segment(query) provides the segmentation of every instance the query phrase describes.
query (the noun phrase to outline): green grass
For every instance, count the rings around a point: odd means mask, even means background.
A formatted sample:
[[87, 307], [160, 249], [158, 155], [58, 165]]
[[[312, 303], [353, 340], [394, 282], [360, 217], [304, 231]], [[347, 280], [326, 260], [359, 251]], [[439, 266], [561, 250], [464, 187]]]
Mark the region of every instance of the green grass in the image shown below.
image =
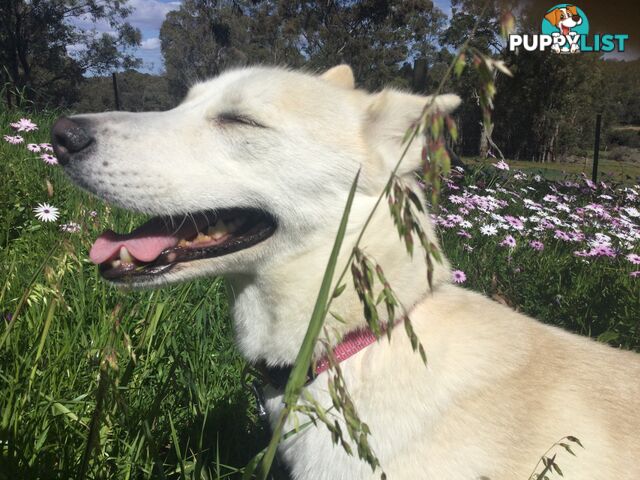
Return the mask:
[[[518, 160], [519, 161], [507, 160], [511, 168], [533, 173], [538, 173], [551, 180], [557, 180], [563, 178], [566, 174], [575, 175], [585, 174], [588, 178], [592, 178], [592, 171], [593, 165], [591, 156], [589, 156], [586, 161], [571, 163], [565, 163], [561, 162], [555, 163], [548, 162], [542, 163]], [[631, 184], [636, 183], [640, 175], [640, 163], [622, 162], [607, 158], [609, 153], [601, 150], [598, 166], [598, 180], [612, 181]], [[468, 157], [463, 159], [466, 164], [477, 166], [486, 166], [496, 162], [490, 159], [483, 159], [472, 157]]]
[[[252, 397], [241, 378], [245, 365], [234, 348], [224, 283], [218, 278], [153, 291], [123, 291], [103, 283], [86, 255], [92, 241], [103, 229], [130, 230], [141, 220], [130, 214], [111, 209], [71, 186], [59, 168], [46, 165], [22, 145], [12, 145], [0, 140], [0, 176], [5, 180], [0, 195], [0, 356], [0, 479], [80, 478], [85, 471], [87, 478], [227, 478], [265, 446], [268, 436], [255, 419]], [[58, 224], [38, 222], [30, 209], [44, 200], [61, 209]], [[35, 115], [41, 130], [23, 134], [27, 142], [48, 142], [48, 128], [54, 115]], [[81, 233], [60, 233], [59, 224], [70, 221], [80, 223]], [[7, 124], [20, 116], [0, 114], [2, 135], [11, 133]], [[53, 187], [53, 196], [47, 195], [47, 180]]]
[[[11, 145], [0, 139], [0, 174], [3, 181], [0, 202], [0, 479], [48, 479], [237, 478], [239, 468], [267, 445], [269, 435], [255, 417], [252, 398], [243, 375], [244, 363], [234, 348], [225, 287], [220, 279], [204, 280], [154, 291], [123, 291], [105, 284], [87, 258], [91, 242], [106, 228], [127, 232], [141, 222], [139, 217], [107, 206], [74, 188], [59, 168], [46, 165], [22, 145]], [[455, 233], [444, 233], [445, 250], [455, 266], [464, 267], [469, 277], [468, 285], [492, 295], [497, 293], [522, 310], [539, 316], [546, 321], [559, 324], [569, 313], [570, 322], [562, 325], [587, 334], [617, 333], [616, 343], [630, 347], [638, 346], [638, 284], [620, 278], [620, 265], [594, 268], [550, 253], [541, 260], [523, 252], [515, 254], [511, 263], [489, 243], [479, 240], [474, 256], [463, 250]], [[41, 130], [23, 134], [27, 142], [48, 142], [48, 128], [56, 114], [31, 115]], [[60, 209], [61, 216], [57, 224], [37, 221], [31, 209], [45, 200]], [[616, 295], [614, 325], [592, 321], [579, 323], [576, 318], [609, 309]], [[22, 116], [18, 113], [0, 112], [0, 133], [12, 134], [9, 124]], [[79, 233], [62, 233], [58, 226], [72, 220], [83, 227]], [[600, 283], [608, 295], [599, 299], [594, 296]], [[517, 275], [514, 266], [524, 267], [526, 275]], [[554, 277], [547, 274], [554, 269], [563, 273]], [[563, 292], [564, 297], [559, 304], [556, 292]]]

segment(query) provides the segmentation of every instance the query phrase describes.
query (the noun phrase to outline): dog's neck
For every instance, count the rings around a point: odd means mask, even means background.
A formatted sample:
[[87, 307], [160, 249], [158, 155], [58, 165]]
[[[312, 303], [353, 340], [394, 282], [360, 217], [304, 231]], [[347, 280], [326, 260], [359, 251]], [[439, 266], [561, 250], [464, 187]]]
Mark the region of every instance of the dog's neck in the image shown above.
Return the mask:
[[[284, 365], [293, 363], [304, 338], [333, 243], [333, 236], [319, 240], [312, 241], [307, 252], [294, 255], [263, 273], [253, 276], [235, 276], [230, 278], [230, 294], [233, 304], [232, 310], [238, 343], [243, 354], [251, 362], [265, 361], [268, 365]], [[375, 214], [360, 244], [363, 251], [381, 265], [388, 281], [403, 306], [408, 310], [430, 293], [424, 252], [417, 245], [413, 256], [409, 255], [398, 235], [387, 208], [383, 206]], [[362, 306], [354, 289], [350, 271], [345, 278], [346, 289], [340, 296], [333, 300], [330, 311], [336, 313], [345, 323], [340, 322], [328, 314], [325, 321], [325, 331], [329, 333], [329, 343], [335, 345], [343, 335], [366, 325]], [[336, 275], [343, 269], [360, 230], [355, 228], [345, 236]], [[441, 263], [434, 261], [433, 288], [450, 281], [450, 270], [446, 259]], [[430, 221], [425, 216], [422, 220], [424, 231], [431, 242], [439, 245]], [[381, 320], [386, 323], [386, 310], [381, 303], [379, 310]], [[324, 348], [319, 344], [315, 354], [320, 357]]]

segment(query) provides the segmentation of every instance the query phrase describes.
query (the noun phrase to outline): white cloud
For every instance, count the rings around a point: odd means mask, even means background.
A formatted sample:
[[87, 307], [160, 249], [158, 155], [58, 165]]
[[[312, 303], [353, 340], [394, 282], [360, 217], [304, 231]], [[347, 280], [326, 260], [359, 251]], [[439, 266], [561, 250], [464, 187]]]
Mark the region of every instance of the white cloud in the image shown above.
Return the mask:
[[[133, 9], [132, 13], [124, 20], [133, 26], [139, 28], [145, 36], [157, 34], [165, 18], [167, 13], [180, 7], [180, 2], [173, 2], [166, 3], [159, 0], [131, 0], [125, 4]], [[111, 31], [112, 29], [106, 20], [101, 20], [94, 23], [89, 15], [84, 15], [79, 17], [73, 17], [69, 20], [72, 24], [84, 30], [95, 30], [99, 33]]]
[[159, 0], [130, 0], [126, 5], [134, 9], [132, 13], [127, 19], [132, 25], [143, 30], [151, 29], [155, 30], [159, 30], [164, 19], [170, 11], [180, 8], [180, 2], [174, 2], [166, 3]]
[[159, 38], [155, 37], [154, 38], [150, 38], [143, 40], [142, 40], [140, 48], [144, 50], [155, 50], [160, 48], [160, 42]]
[[[160, 51], [159, 30], [168, 12], [179, 9], [182, 2], [177, 0], [129, 0], [125, 5], [132, 8], [132, 13], [125, 20], [133, 26], [140, 29], [143, 37], [141, 45], [134, 54], [143, 59], [144, 65], [140, 70], [157, 72], [162, 69], [163, 61]], [[88, 15], [69, 19], [71, 24], [83, 30], [94, 31], [99, 34], [104, 33], [115, 34], [111, 26], [105, 21], [93, 22]], [[84, 45], [72, 45], [66, 49], [71, 54], [76, 54], [84, 49]]]

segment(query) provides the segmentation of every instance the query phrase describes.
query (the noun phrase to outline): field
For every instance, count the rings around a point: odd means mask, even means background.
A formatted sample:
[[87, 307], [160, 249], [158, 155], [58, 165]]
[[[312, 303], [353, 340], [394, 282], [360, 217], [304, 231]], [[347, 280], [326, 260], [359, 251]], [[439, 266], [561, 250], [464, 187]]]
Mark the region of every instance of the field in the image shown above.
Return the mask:
[[[525, 172], [532, 172], [542, 174], [546, 179], [553, 180], [559, 180], [563, 178], [568, 174], [576, 176], [584, 174], [591, 178], [592, 172], [592, 151], [584, 156], [581, 161], [572, 163], [540, 163], [524, 161], [510, 161], [509, 163], [512, 169], [519, 169]], [[640, 177], [640, 163], [615, 161], [611, 156], [610, 152], [600, 152], [598, 175], [601, 180], [604, 173], [606, 179], [618, 183], [632, 184], [637, 182]], [[468, 158], [464, 160], [469, 164], [476, 166], [486, 166], [495, 162], [492, 160], [483, 160], [475, 158]], [[637, 148], [633, 150], [637, 155], [640, 151]]]
[[[31, 115], [39, 129], [19, 132], [9, 125], [21, 119], [20, 113], [0, 113], [0, 174], [4, 184], [0, 192], [0, 479], [236, 478], [240, 467], [265, 446], [268, 434], [256, 417], [248, 385], [252, 379], [234, 347], [224, 282], [217, 278], [154, 291], [136, 292], [118, 290], [103, 283], [86, 256], [92, 241], [103, 229], [131, 230], [142, 218], [107, 206], [72, 187], [47, 154], [48, 131], [55, 114]], [[490, 164], [473, 167], [449, 181], [439, 210], [434, 216], [441, 233], [445, 251], [456, 271], [453, 280], [539, 318], [623, 348], [640, 349], [640, 189], [630, 177], [603, 177], [606, 185], [593, 185], [578, 176], [548, 180], [531, 171], [504, 170]], [[56, 221], [40, 221], [32, 209], [45, 202], [59, 209]]]

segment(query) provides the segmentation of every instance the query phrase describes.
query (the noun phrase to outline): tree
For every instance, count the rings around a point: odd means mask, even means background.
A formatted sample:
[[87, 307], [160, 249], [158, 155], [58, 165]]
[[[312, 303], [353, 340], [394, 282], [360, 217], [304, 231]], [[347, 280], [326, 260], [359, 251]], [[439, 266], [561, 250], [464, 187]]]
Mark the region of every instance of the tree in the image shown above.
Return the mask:
[[430, 0], [416, 0], [401, 2], [387, 0], [339, 1], [305, 0], [220, 1], [208, 0], [186, 0], [178, 10], [169, 13], [161, 29], [161, 42], [171, 91], [174, 96], [182, 96], [193, 82], [217, 74], [227, 66], [250, 63], [285, 64], [296, 67], [302, 65], [313, 70], [323, 70], [343, 61], [351, 65], [358, 80], [367, 88], [376, 89], [388, 84], [409, 87], [407, 65], [412, 65], [417, 58], [424, 59], [428, 68], [434, 65], [440, 53], [437, 40], [445, 25], [446, 17]]
[[416, 59], [424, 59], [427, 70], [433, 65], [439, 51], [437, 41], [446, 21], [446, 16], [429, 0], [416, 0], [401, 2], [387, 0], [341, 1], [288, 0], [280, 2], [279, 16], [298, 37], [300, 51], [312, 68], [325, 69], [341, 62], [347, 63], [352, 66], [355, 76], [364, 87], [375, 90], [390, 84], [407, 87], [409, 83], [402, 68], [406, 63], [412, 65]]
[[[167, 77], [142, 73], [132, 70], [128, 70], [118, 74], [118, 84], [121, 104], [123, 110], [136, 112], [141, 111], [153, 111], [166, 110], [175, 106], [168, 93]], [[88, 78], [79, 86], [79, 101], [72, 106], [73, 111], [78, 113], [91, 112], [101, 112], [115, 109], [112, 79], [110, 76], [95, 76]]]
[[270, 1], [257, 2], [242, 0], [185, 0], [179, 9], [168, 13], [159, 33], [171, 95], [180, 99], [194, 82], [219, 74], [224, 68], [251, 63], [285, 63], [292, 66], [300, 65], [302, 59], [286, 26], [280, 24], [277, 9], [278, 2]]
[[[494, 56], [500, 56], [504, 49], [504, 42], [500, 35], [500, 24], [502, 15], [505, 10], [505, 2], [498, 0], [452, 0], [451, 4], [452, 12], [451, 21], [441, 37], [441, 42], [453, 49], [457, 49], [469, 39], [469, 45], [471, 52], [476, 51], [483, 55]], [[486, 157], [490, 150], [489, 145], [492, 132], [486, 131], [479, 104], [479, 93], [477, 88], [480, 83], [477, 69], [466, 69], [463, 75], [458, 79], [452, 82], [452, 89], [460, 94], [462, 98], [462, 106], [457, 112], [457, 117], [461, 119], [460, 138], [463, 151], [479, 152], [480, 156]]]
[[[110, 69], [136, 66], [140, 62], [125, 50], [140, 43], [140, 32], [124, 21], [131, 11], [125, 5], [127, 0], [3, 0], [0, 5], [0, 62], [3, 66], [0, 76], [5, 92], [7, 105], [11, 106], [19, 95], [33, 100], [56, 105], [67, 104], [73, 99], [76, 87], [85, 71], [100, 73]], [[106, 21], [116, 33], [98, 35], [93, 31], [82, 30], [74, 21], [81, 20]]]

